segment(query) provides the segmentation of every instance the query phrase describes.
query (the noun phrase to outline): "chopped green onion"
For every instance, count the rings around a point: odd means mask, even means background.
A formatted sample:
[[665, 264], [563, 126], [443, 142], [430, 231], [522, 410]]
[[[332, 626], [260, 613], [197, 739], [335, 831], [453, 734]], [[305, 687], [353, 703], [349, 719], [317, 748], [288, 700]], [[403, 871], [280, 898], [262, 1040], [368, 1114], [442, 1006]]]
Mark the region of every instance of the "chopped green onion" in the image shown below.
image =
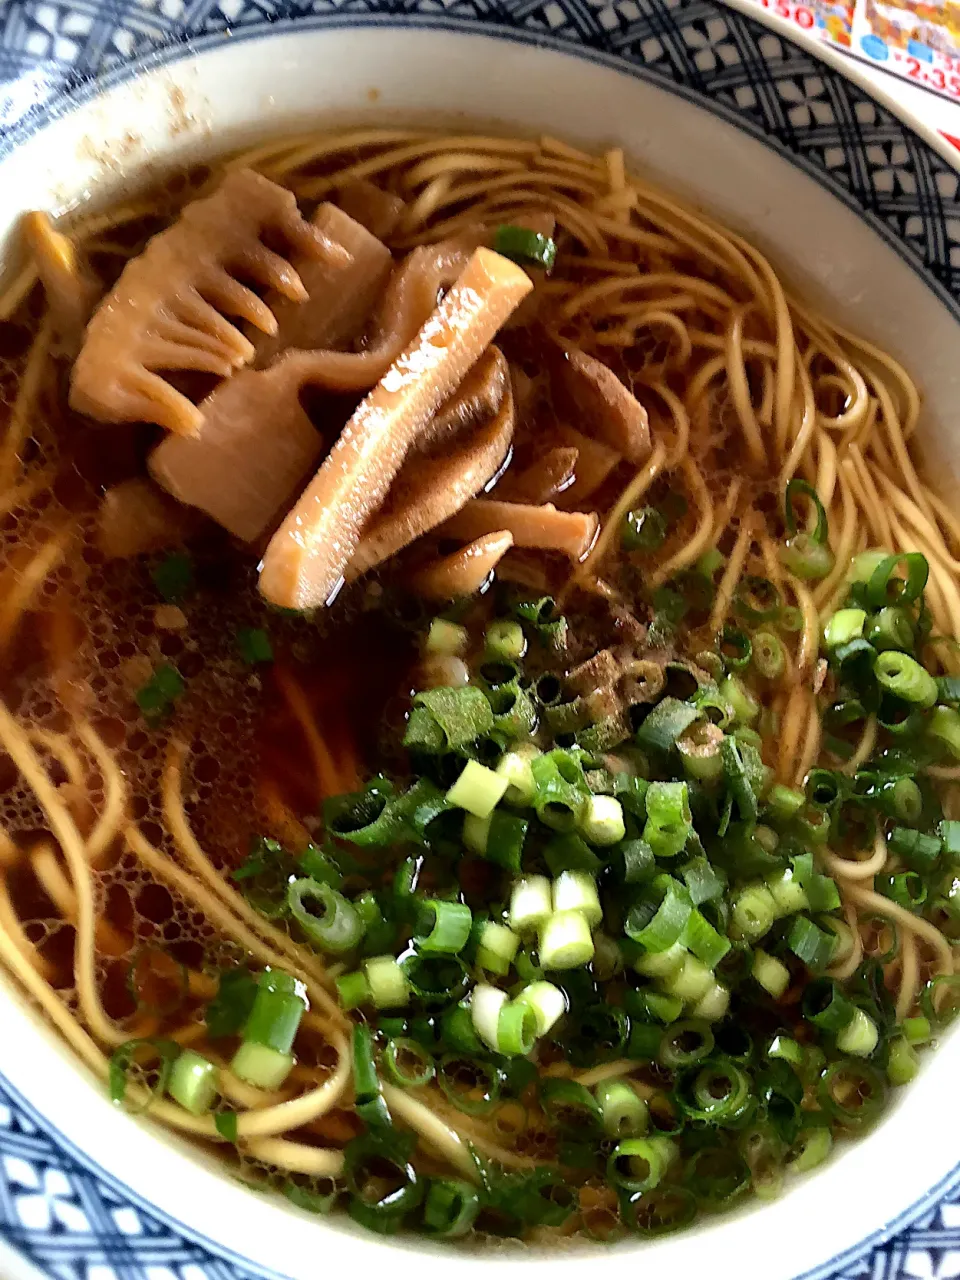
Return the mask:
[[913, 625], [906, 611], [898, 606], [886, 606], [879, 610], [870, 621], [866, 637], [876, 650], [881, 651], [892, 649], [908, 651], [913, 649], [915, 641]]
[[926, 726], [926, 731], [928, 735], [942, 743], [949, 751], [954, 758], [960, 759], [960, 713], [955, 707], [936, 706], [932, 712]]
[[684, 1176], [685, 1184], [694, 1192], [701, 1203], [713, 1209], [719, 1209], [731, 1205], [747, 1190], [753, 1177], [756, 1191], [756, 1175], [741, 1154], [735, 1149], [716, 1146], [706, 1146], [696, 1151], [687, 1165]]
[[497, 228], [494, 238], [494, 251], [520, 264], [538, 267], [548, 272], [552, 270], [556, 259], [556, 244], [553, 239], [530, 229], [505, 223]]
[[156, 668], [150, 680], [136, 692], [135, 700], [148, 723], [154, 724], [161, 720], [169, 713], [175, 701], [184, 691], [187, 686], [176, 667], [169, 663], [165, 663]]
[[741, 670], [746, 668], [750, 663], [752, 655], [752, 643], [748, 634], [740, 628], [726, 625], [721, 632], [718, 642], [719, 653], [728, 667], [734, 670]]
[[231, 1061], [230, 1068], [234, 1075], [245, 1082], [257, 1088], [269, 1091], [279, 1089], [286, 1079], [294, 1064], [293, 1054], [281, 1052], [267, 1045], [254, 1042], [244, 1042], [237, 1050]]
[[761, 676], [770, 679], [777, 679], [783, 672], [786, 659], [783, 644], [775, 634], [769, 631], [759, 631], [754, 634], [752, 656], [753, 662]]
[[655, 1137], [651, 1138], [630, 1138], [618, 1143], [608, 1157], [607, 1166], [607, 1178], [612, 1184], [629, 1192], [650, 1192], [659, 1185], [671, 1160], [673, 1148], [668, 1139]]
[[787, 1164], [788, 1171], [797, 1174], [808, 1172], [822, 1163], [831, 1152], [833, 1141], [831, 1130], [823, 1125], [811, 1128], [801, 1129], [794, 1142]]
[[[865, 697], [874, 695], [874, 671], [877, 653], [865, 639], [855, 639], [838, 647], [830, 653], [830, 662], [837, 672], [841, 683], [858, 691]], [[864, 718], [865, 711], [862, 701], [850, 699], [831, 712], [833, 723], [837, 726]]]
[[743, 740], [743, 731], [737, 731], [737, 736], [726, 736], [721, 743], [721, 756], [725, 781], [729, 797], [736, 806], [741, 821], [750, 824], [754, 823], [758, 815], [758, 796], [765, 783], [766, 773], [757, 747]]
[[587, 963], [594, 957], [594, 945], [589, 925], [580, 911], [563, 911], [552, 914], [541, 926], [539, 936], [539, 954], [544, 970], [574, 968]]
[[672, 1184], [644, 1192], [624, 1193], [621, 1197], [621, 1215], [628, 1227], [641, 1236], [654, 1237], [680, 1230], [694, 1220], [697, 1210], [697, 1199], [692, 1191], [680, 1185]]
[[718, 778], [722, 772], [723, 764], [721, 750], [724, 736], [720, 728], [708, 720], [693, 722], [679, 737], [676, 742], [676, 747], [682, 759], [684, 770], [691, 778], [701, 781], [709, 782]]
[[903, 873], [880, 875], [875, 880], [875, 890], [907, 910], [916, 910], [925, 904], [928, 892], [927, 886], [916, 872], [910, 871]]
[[697, 857], [688, 862], [680, 871], [694, 907], [718, 898], [722, 895], [727, 880], [720, 875], [705, 857]]
[[363, 969], [372, 1002], [378, 1009], [404, 1007], [410, 1000], [410, 985], [404, 972], [396, 958], [391, 955], [381, 955], [367, 958], [363, 963]]
[[474, 1056], [483, 1052], [483, 1047], [473, 1027], [471, 1012], [468, 1003], [460, 1002], [444, 1011], [441, 1017], [441, 1038], [444, 1045], [455, 1052]]
[[754, 952], [753, 957], [752, 974], [761, 987], [777, 1001], [782, 997], [790, 983], [790, 972], [779, 960], [758, 948]]
[[720, 695], [732, 708], [734, 719], [742, 724], [748, 725], [753, 723], [757, 718], [760, 712], [760, 705], [742, 682], [736, 676], [731, 674], [724, 679], [720, 686]]
[[489, 625], [484, 634], [484, 641], [486, 653], [493, 658], [517, 661], [523, 657], [526, 651], [527, 644], [521, 623], [511, 620], [498, 620]]
[[463, 809], [479, 818], [484, 818], [490, 815], [503, 796], [509, 784], [507, 780], [490, 769], [471, 759], [466, 764], [460, 776], [446, 794], [446, 798], [449, 804]]
[[193, 584], [193, 563], [190, 556], [181, 552], [170, 554], [153, 569], [150, 575], [159, 593], [166, 602], [179, 603], [189, 592]]
[[[840, 895], [835, 883], [832, 879], [817, 872], [814, 867], [813, 855], [808, 853], [793, 858], [793, 874], [803, 891], [806, 901], [802, 906], [807, 906], [814, 911], [831, 911], [840, 907]], [[792, 912], [802, 909], [801, 903], [791, 907]]]
[[687, 1069], [680, 1077], [674, 1092], [675, 1099], [682, 1112], [695, 1123], [728, 1126], [736, 1125], [748, 1114], [753, 1104], [752, 1083], [750, 1076], [737, 1064], [729, 1059], [715, 1057], [705, 1062]]
[[825, 625], [823, 634], [825, 647], [830, 651], [847, 644], [856, 639], [862, 638], [867, 619], [865, 610], [857, 608], [845, 608], [834, 613]]
[[491, 692], [518, 687], [521, 677], [521, 670], [517, 662], [507, 657], [487, 660], [479, 667], [479, 673], [487, 687]]
[[349, 1011], [366, 1003], [372, 999], [370, 989], [365, 974], [358, 970], [338, 976], [335, 981], [339, 1002], [344, 1010]]
[[343, 882], [343, 875], [338, 865], [330, 854], [310, 843], [297, 859], [298, 867], [304, 875], [313, 880], [327, 884], [334, 889], [340, 889]]
[[888, 837], [888, 844], [891, 852], [901, 858], [911, 869], [923, 874], [929, 873], [933, 868], [941, 852], [942, 842], [938, 837], [926, 835], [916, 829], [897, 826], [891, 830]]
[[837, 1047], [843, 1053], [859, 1057], [868, 1057], [876, 1047], [879, 1039], [877, 1024], [861, 1009], [855, 1007], [850, 1022], [837, 1034]]
[[787, 483], [784, 500], [784, 521], [788, 538], [794, 537], [798, 533], [799, 525], [796, 507], [797, 499], [805, 497], [812, 503], [816, 514], [816, 525], [808, 535], [814, 543], [821, 545], [826, 543], [829, 535], [828, 521], [825, 509], [815, 488], [803, 479], [794, 477]]
[[480, 1196], [476, 1189], [466, 1182], [447, 1178], [433, 1178], [430, 1182], [423, 1206], [423, 1226], [425, 1233], [439, 1239], [452, 1239], [464, 1236], [471, 1230], [481, 1208]]
[[852, 558], [847, 575], [848, 581], [855, 584], [868, 584], [876, 568], [889, 556], [885, 550], [873, 549], [861, 553]]
[[881, 804], [895, 817], [905, 821], [917, 821], [923, 812], [923, 797], [919, 787], [913, 778], [902, 777], [893, 780], [892, 784], [883, 786], [881, 790]]
[[[687, 952], [679, 941], [686, 927], [693, 908], [689, 893], [672, 876], [658, 875], [651, 884], [651, 892], [654, 896], [643, 899], [632, 907], [628, 913], [624, 927], [628, 937], [639, 944], [649, 953], [666, 953], [672, 956], [675, 945], [679, 951], [679, 958], [667, 971], [676, 972]], [[643, 972], [654, 973], [655, 969], [647, 968]]]
[[541, 1036], [547, 1034], [568, 1009], [565, 994], [555, 985], [546, 981], [537, 981], [528, 984], [515, 998], [517, 1002], [525, 1002], [532, 1010], [536, 1020], [536, 1035]]
[[532, 1050], [537, 1033], [538, 1020], [535, 1012], [528, 1003], [521, 1001], [513, 1001], [500, 1007], [497, 1028], [497, 1052], [508, 1057], [520, 1056], [526, 1057]]
[[470, 640], [466, 628], [442, 618], [434, 618], [431, 622], [426, 639], [425, 647], [427, 654], [449, 656], [460, 656], [466, 652]]
[[683, 1003], [677, 997], [671, 996], [649, 989], [635, 991], [631, 989], [626, 993], [627, 1007], [632, 1016], [638, 1016], [648, 1019], [652, 1018], [664, 1024], [674, 1023], [683, 1011]]
[[522, 688], [507, 687], [491, 691], [490, 697], [494, 712], [494, 737], [514, 741], [529, 737], [536, 726], [537, 716], [534, 704], [529, 694]]
[[396, 1132], [388, 1130], [384, 1132], [368, 1132], [350, 1142], [344, 1150], [344, 1174], [351, 1197], [347, 1205], [348, 1214], [361, 1225], [385, 1234], [395, 1233], [404, 1216], [418, 1205], [423, 1191], [416, 1169], [408, 1160], [409, 1146], [403, 1143]]
[[649, 505], [629, 511], [623, 518], [620, 536], [622, 548], [627, 551], [653, 551], [659, 549], [667, 538], [667, 522], [662, 513]]
[[534, 690], [537, 700], [544, 709], [552, 708], [560, 705], [563, 699], [563, 689], [559, 678], [550, 671], [540, 676], [535, 683]]
[[405, 1088], [423, 1087], [435, 1076], [435, 1066], [432, 1055], [421, 1045], [409, 1038], [391, 1038], [388, 1042], [383, 1055], [384, 1068], [392, 1083]]
[[751, 623], [761, 622], [775, 619], [779, 614], [782, 604], [780, 591], [773, 582], [764, 577], [755, 575], [745, 575], [739, 581], [733, 602], [734, 611]]
[[[920, 598], [927, 583], [929, 568], [926, 558], [920, 553], [886, 555], [875, 565], [867, 583], [867, 603], [876, 610], [891, 603], [909, 604]], [[896, 571], [901, 566], [906, 569], [906, 579], [899, 577]]]
[[[354, 949], [360, 942], [363, 932], [363, 923], [354, 905], [328, 885], [308, 878], [292, 880], [287, 889], [287, 901], [291, 913], [309, 940], [329, 953], [342, 954]], [[317, 904], [323, 914], [315, 915], [307, 905]]]
[[507, 975], [520, 944], [520, 938], [506, 926], [487, 920], [482, 926], [479, 935], [476, 957], [477, 965], [500, 976]]
[[533, 803], [537, 788], [530, 761], [539, 754], [538, 750], [530, 744], [524, 744], [519, 747], [506, 753], [499, 762], [496, 771], [508, 784], [503, 798], [510, 804], [529, 805]]
[[610, 1080], [602, 1082], [595, 1087], [595, 1095], [602, 1114], [601, 1122], [604, 1133], [610, 1138], [618, 1139], [641, 1136], [646, 1133], [649, 1122], [647, 1104], [624, 1080]]
[[956, 704], [960, 703], [960, 676], [952, 675], [937, 677], [938, 691], [938, 698], [939, 702]]
[[589, 927], [593, 928], [601, 922], [603, 914], [594, 877], [585, 872], [577, 871], [564, 871], [555, 879], [553, 887], [553, 911], [557, 913], [578, 912], [583, 915]]
[[692, 824], [687, 782], [652, 782], [646, 791], [646, 822], [643, 832], [643, 838], [658, 859], [676, 856], [684, 847], [691, 834]]
[[507, 1003], [508, 999], [507, 993], [487, 983], [477, 983], [472, 992], [470, 1002], [470, 1013], [474, 1029], [481, 1040], [494, 1052], [500, 1052], [498, 1033], [500, 1013]]
[[579, 829], [585, 840], [594, 845], [605, 846], [616, 844], [624, 838], [626, 831], [622, 805], [616, 797], [611, 795], [593, 794], [589, 798], [580, 818]]
[[672, 1069], [687, 1067], [708, 1057], [713, 1051], [715, 1043], [714, 1033], [705, 1021], [694, 1019], [675, 1023], [666, 1030], [661, 1037], [657, 1056], [662, 1065]]
[[942, 1024], [952, 1021], [960, 1006], [960, 974], [938, 974], [927, 982], [921, 994], [921, 1005], [925, 1014], [931, 1021], [935, 1020]]
[[910, 1043], [905, 1038], [897, 1037], [890, 1042], [886, 1070], [888, 1082], [894, 1086], [901, 1086], [907, 1084], [916, 1076], [920, 1064], [918, 1055]]
[[540, 821], [555, 830], [568, 831], [577, 825], [589, 801], [590, 794], [587, 788], [582, 767], [576, 758], [563, 750], [555, 750], [531, 760], [531, 768], [536, 788], [533, 803]]
[[788, 633], [796, 633], [802, 631], [804, 627], [804, 618], [803, 611], [796, 606], [784, 606], [777, 621], [781, 631]]
[[773, 1038], [766, 1052], [767, 1057], [774, 1060], [781, 1059], [785, 1061], [794, 1068], [799, 1068], [803, 1060], [803, 1050], [798, 1042], [784, 1035], [778, 1035]]
[[425, 953], [456, 954], [463, 948], [469, 938], [472, 926], [472, 914], [470, 908], [463, 903], [429, 898], [420, 906], [419, 917], [413, 936], [414, 943], [418, 950]]
[[692, 954], [686, 954], [678, 970], [667, 978], [663, 979], [663, 985], [666, 992], [680, 999], [686, 1004], [696, 1004], [710, 991], [715, 981], [711, 970]]
[[933, 706], [937, 698], [937, 687], [935, 679], [911, 656], [896, 650], [886, 650], [877, 656], [874, 667], [878, 683], [892, 694], [908, 703], [925, 708]]
[[730, 992], [728, 988], [718, 981], [714, 980], [690, 1011], [693, 1017], [709, 1022], [716, 1022], [726, 1017], [729, 1010], [730, 998]]
[[647, 715], [636, 734], [636, 741], [644, 749], [659, 752], [670, 752], [675, 746], [678, 738], [701, 714], [699, 708], [668, 695], [660, 701]]
[[703, 576], [712, 580], [718, 570], [724, 562], [724, 557], [717, 547], [713, 547], [701, 556], [696, 564], [696, 570]]
[[236, 643], [240, 656], [244, 663], [251, 666], [273, 662], [274, 657], [271, 642], [266, 631], [259, 628], [239, 628], [236, 633]]
[[807, 917], [798, 915], [794, 917], [787, 937], [787, 947], [813, 972], [817, 972], [827, 966], [833, 957], [836, 946], [836, 937], [821, 930]]
[[938, 826], [938, 833], [941, 840], [943, 853], [953, 861], [960, 859], [960, 820], [954, 820], [942, 819]]
[[928, 1043], [932, 1037], [932, 1028], [930, 1018], [923, 1016], [915, 1016], [904, 1020], [901, 1025], [901, 1031], [908, 1042], [912, 1044], [921, 1044]]
[[[168, 1086], [173, 1066], [181, 1051], [181, 1046], [174, 1041], [163, 1039], [133, 1039], [123, 1043], [114, 1051], [109, 1061], [108, 1078], [111, 1101], [122, 1106], [126, 1100], [129, 1076], [133, 1068], [147, 1092], [142, 1105], [127, 1109], [137, 1113], [145, 1111], [155, 1099], [161, 1097]], [[147, 1062], [142, 1061], [146, 1054]]]
[[396, 801], [393, 786], [384, 779], [374, 779], [362, 791], [331, 797], [324, 802], [323, 815], [325, 828], [330, 836], [362, 847], [385, 848], [398, 838], [403, 828], [403, 819]]
[[741, 889], [734, 900], [731, 916], [731, 931], [735, 937], [751, 941], [760, 938], [771, 929], [777, 914], [776, 903], [769, 889], [762, 885], [752, 884]]
[[[438, 753], [462, 748], [474, 742], [493, 728], [494, 714], [491, 705], [482, 690], [473, 686], [456, 688], [443, 687], [420, 692], [414, 697], [414, 705], [404, 739], [404, 746]], [[430, 728], [421, 715], [415, 720], [416, 712], [427, 713]]]
[[765, 883], [774, 900], [777, 917], [792, 915], [809, 907], [810, 903], [795, 866], [768, 878]]
[[600, 1105], [591, 1093], [582, 1085], [571, 1080], [552, 1077], [541, 1077], [538, 1088], [540, 1104], [548, 1120], [563, 1132], [580, 1136], [596, 1134], [601, 1128], [603, 1117]]
[[219, 1071], [215, 1064], [191, 1049], [184, 1049], [173, 1064], [167, 1084], [167, 1091], [172, 1098], [193, 1115], [203, 1115], [210, 1111], [219, 1093]]
[[257, 993], [257, 981], [245, 966], [221, 971], [217, 994], [207, 1007], [205, 1017], [208, 1035], [213, 1039], [239, 1034], [250, 1015]]
[[800, 531], [788, 539], [780, 550], [780, 558], [785, 567], [797, 577], [806, 580], [820, 579], [828, 576], [833, 569], [835, 562], [834, 554], [828, 544], [816, 542], [810, 534]]
[[778, 783], [772, 787], [766, 798], [766, 804], [771, 813], [772, 817], [780, 821], [787, 821], [796, 816], [803, 807], [805, 800], [803, 793], [797, 790]]
[[213, 1114], [216, 1132], [228, 1142], [236, 1145], [238, 1138], [238, 1120], [237, 1113], [232, 1110], [219, 1110]]
[[700, 961], [712, 971], [730, 949], [731, 945], [728, 939], [719, 934], [698, 910], [694, 908], [688, 918], [680, 939], [681, 943]]
[[544, 851], [544, 859], [551, 873], [556, 877], [565, 871], [583, 871], [593, 873], [599, 872], [602, 865], [597, 855], [581, 837], [572, 832], [568, 832], [551, 837]]
[[520, 936], [537, 931], [553, 911], [551, 882], [544, 876], [534, 875], [525, 877], [515, 882], [511, 894], [508, 917], [511, 930]]
[[882, 1078], [872, 1066], [861, 1060], [845, 1058], [831, 1063], [824, 1070], [817, 1087], [817, 1096], [823, 1109], [849, 1127], [861, 1127], [873, 1119], [883, 1104], [886, 1091]]
[[593, 963], [593, 972], [599, 982], [607, 982], [622, 972], [624, 965], [624, 957], [618, 944], [606, 934], [599, 932], [594, 935], [595, 955]]
[[305, 990], [301, 982], [281, 970], [267, 970], [259, 977], [257, 991], [249, 1016], [243, 1030], [243, 1041], [266, 1046], [282, 1054], [289, 1054], [307, 1005]]

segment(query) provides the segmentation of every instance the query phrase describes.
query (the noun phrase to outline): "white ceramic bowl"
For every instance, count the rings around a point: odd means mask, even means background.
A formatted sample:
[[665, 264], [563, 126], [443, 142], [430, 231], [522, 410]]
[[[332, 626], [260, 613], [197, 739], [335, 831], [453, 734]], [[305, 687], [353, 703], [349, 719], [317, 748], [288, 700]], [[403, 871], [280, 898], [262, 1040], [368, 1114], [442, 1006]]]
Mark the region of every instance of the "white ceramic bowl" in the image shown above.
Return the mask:
[[[196, 159], [260, 133], [299, 129], [318, 119], [496, 122], [597, 147], [615, 142], [662, 184], [698, 201], [755, 240], [808, 297], [896, 354], [917, 377], [925, 396], [922, 446], [946, 493], [955, 488], [956, 409], [960, 399], [960, 210], [950, 148], [932, 135], [917, 137], [869, 94], [837, 54], [818, 64], [810, 50], [708, 1], [550, 0], [496, 9], [418, 0], [396, 16], [358, 2], [346, 8], [285, 4], [164, 6], [83, 4], [37, 7], [46, 50], [100, 78], [39, 73], [25, 50], [33, 28], [13, 37], [24, 69], [0, 103], [14, 127], [0, 134], [0, 247], [23, 209], [60, 208], [116, 188], [151, 164]], [[117, 1111], [5, 983], [0, 988], [0, 1234], [6, 1241], [0, 1271], [9, 1280], [36, 1273], [106, 1280], [242, 1280], [279, 1275], [305, 1280], [349, 1270], [365, 1276], [382, 1267], [398, 1280], [465, 1280], [492, 1262], [405, 1241], [386, 1243], [248, 1192], [194, 1151]], [[960, 1044], [942, 1048], [877, 1129], [778, 1201], [666, 1239], [603, 1251], [603, 1265], [613, 1280], [636, 1272], [717, 1280], [788, 1280], [792, 1277], [866, 1274], [874, 1265], [897, 1268], [911, 1246], [910, 1274], [932, 1276], [941, 1250], [956, 1244], [949, 1213], [960, 1147], [956, 1081]], [[505, 1249], [496, 1266], [567, 1272], [592, 1266], [598, 1251], [546, 1258]], [[875, 1254], [886, 1239], [926, 1213], [940, 1230]], [[154, 45], [135, 78], [127, 55]], [[169, 42], [184, 33], [195, 38], [190, 48]]]

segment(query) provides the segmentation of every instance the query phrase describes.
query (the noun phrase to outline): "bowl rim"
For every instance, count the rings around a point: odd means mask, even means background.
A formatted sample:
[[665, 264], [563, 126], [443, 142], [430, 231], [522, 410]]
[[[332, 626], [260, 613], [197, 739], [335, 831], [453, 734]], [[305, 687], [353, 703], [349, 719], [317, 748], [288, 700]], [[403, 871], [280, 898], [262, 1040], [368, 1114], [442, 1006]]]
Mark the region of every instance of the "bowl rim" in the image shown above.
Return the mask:
[[[643, 66], [626, 56], [610, 54], [543, 32], [534, 33], [450, 14], [306, 14], [302, 12], [267, 25], [255, 24], [234, 29], [232, 40], [254, 40], [303, 28], [397, 27], [439, 29], [549, 48], [571, 57], [582, 58], [649, 82], [717, 115], [771, 148], [856, 212], [919, 275], [956, 319], [960, 319], [960, 286], [955, 294], [934, 278], [880, 220], [868, 218], [864, 207], [824, 180], [823, 173], [783, 147], [760, 128], [752, 129], [742, 116], [727, 111], [705, 93], [685, 92], [686, 86], [652, 77]], [[960, 172], [960, 155], [938, 132], [918, 119], [889, 92], [879, 87], [854, 59], [746, 0], [704, 0], [702, 8], [722, 14], [727, 7], [807, 53], [815, 65], [821, 62], [890, 114], [952, 170]], [[176, 45], [167, 45], [117, 67], [95, 81], [85, 82], [0, 137], [0, 173], [4, 162], [49, 127], [125, 83], [219, 47], [224, 33], [212, 32]], [[899, 1232], [960, 1184], [960, 1163], [913, 1204], [850, 1249], [798, 1275], [795, 1280], [832, 1276]], [[151, 1214], [167, 1217], [162, 1210], [85, 1155], [61, 1130], [52, 1127], [41, 1111], [0, 1072], [0, 1093], [6, 1092], [33, 1122], [47, 1130], [73, 1159]], [[179, 1233], [191, 1236], [214, 1257], [227, 1258], [242, 1267], [250, 1267], [250, 1260], [179, 1221], [169, 1219]], [[282, 1278], [279, 1272], [270, 1273], [257, 1263], [259, 1275]]]

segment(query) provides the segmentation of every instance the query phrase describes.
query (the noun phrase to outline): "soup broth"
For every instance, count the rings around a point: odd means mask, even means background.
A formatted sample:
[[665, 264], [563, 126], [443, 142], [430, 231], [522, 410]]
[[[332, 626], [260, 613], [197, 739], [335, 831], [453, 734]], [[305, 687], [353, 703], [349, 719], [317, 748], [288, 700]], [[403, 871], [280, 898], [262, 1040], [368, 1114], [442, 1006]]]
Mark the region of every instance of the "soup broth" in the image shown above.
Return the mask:
[[876, 1119], [891, 1089], [908, 1082], [954, 1005], [960, 738], [958, 522], [919, 468], [920, 395], [895, 359], [811, 311], [750, 244], [626, 170], [621, 151], [589, 155], [556, 140], [441, 135], [385, 127], [279, 139], [101, 214], [24, 222], [33, 265], [0, 298], [0, 958], [118, 1102], [209, 1145], [246, 1178], [317, 1214], [341, 1208], [364, 1227], [453, 1239], [513, 1236], [532, 1242], [661, 1234], [757, 1194], [768, 1198]]

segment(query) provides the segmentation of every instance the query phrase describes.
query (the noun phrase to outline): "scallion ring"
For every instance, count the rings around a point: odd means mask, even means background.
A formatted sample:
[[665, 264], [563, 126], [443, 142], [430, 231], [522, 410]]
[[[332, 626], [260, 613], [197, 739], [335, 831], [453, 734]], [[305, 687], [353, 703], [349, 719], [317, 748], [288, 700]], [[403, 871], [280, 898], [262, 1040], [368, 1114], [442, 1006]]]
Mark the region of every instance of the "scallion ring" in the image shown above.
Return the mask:
[[399, 1087], [410, 1088], [423, 1087], [435, 1076], [435, 1065], [432, 1056], [424, 1046], [409, 1038], [394, 1038], [388, 1041], [383, 1057], [384, 1068], [390, 1080]]
[[881, 1109], [886, 1093], [886, 1086], [879, 1072], [866, 1062], [849, 1058], [842, 1058], [829, 1064], [821, 1075], [816, 1092], [822, 1109], [848, 1127], [859, 1128], [871, 1122]]
[[491, 1110], [500, 1099], [502, 1087], [502, 1073], [494, 1064], [462, 1054], [452, 1053], [442, 1057], [437, 1067], [437, 1079], [441, 1089], [450, 1102], [465, 1113], [475, 1115], [483, 1114]]
[[[343, 954], [355, 948], [359, 943], [363, 933], [363, 924], [355, 907], [342, 895], [325, 884], [309, 878], [291, 880], [287, 892], [287, 900], [291, 913], [309, 940], [327, 952], [334, 954]], [[323, 913], [318, 916], [310, 910], [308, 904], [317, 904]]]

